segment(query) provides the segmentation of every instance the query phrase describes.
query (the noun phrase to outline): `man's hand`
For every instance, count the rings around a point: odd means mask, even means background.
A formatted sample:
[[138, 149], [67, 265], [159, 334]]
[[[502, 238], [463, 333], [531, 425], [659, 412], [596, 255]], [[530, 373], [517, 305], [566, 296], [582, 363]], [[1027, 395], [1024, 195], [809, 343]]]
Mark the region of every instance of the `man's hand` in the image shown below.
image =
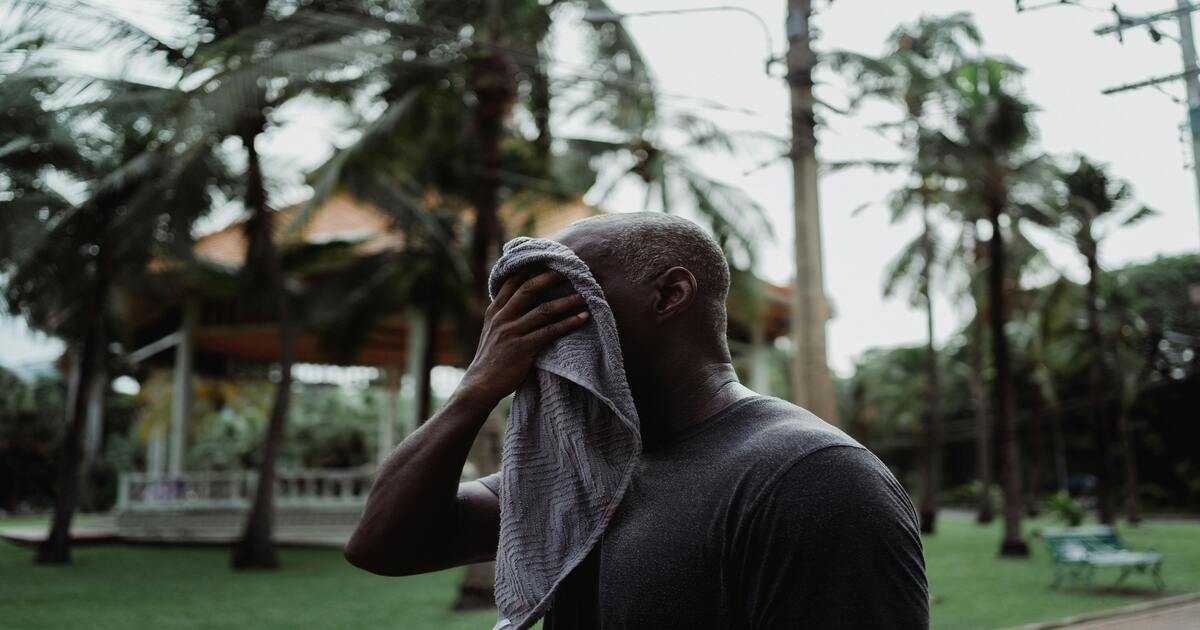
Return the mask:
[[353, 565], [381, 575], [409, 575], [494, 559], [499, 533], [499, 499], [478, 481], [460, 484], [459, 480], [467, 454], [480, 428], [498, 401], [516, 389], [532, 367], [536, 356], [557, 338], [584, 325], [589, 320], [583, 298], [576, 293], [546, 301], [545, 291], [565, 280], [559, 273], [548, 272], [530, 277], [520, 273], [504, 283], [491, 306], [487, 309], [478, 350], [457, 391], [436, 415], [407, 437], [380, 466], [358, 527], [345, 547], [345, 556]]
[[537, 355], [556, 339], [583, 326], [589, 317], [584, 298], [577, 293], [544, 302], [539, 299], [547, 289], [565, 281], [560, 272], [548, 271], [530, 277], [516, 273], [502, 285], [493, 302], [485, 311], [484, 324], [475, 358], [468, 368], [460, 386], [464, 392], [492, 405], [515, 390], [527, 376]]

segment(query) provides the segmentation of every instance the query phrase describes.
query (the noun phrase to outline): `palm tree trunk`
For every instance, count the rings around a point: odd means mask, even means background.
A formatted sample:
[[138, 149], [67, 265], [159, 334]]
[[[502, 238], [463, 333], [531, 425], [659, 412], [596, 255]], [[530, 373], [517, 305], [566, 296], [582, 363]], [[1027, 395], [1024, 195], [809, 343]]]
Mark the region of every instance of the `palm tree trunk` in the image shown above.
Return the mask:
[[475, 197], [475, 226], [471, 246], [471, 268], [476, 296], [481, 300], [479, 311], [480, 317], [487, 298], [487, 278], [488, 266], [503, 238], [503, 232], [498, 218], [499, 200], [500, 139], [504, 120], [510, 109], [515, 93], [514, 79], [508, 66], [507, 58], [495, 54], [476, 60], [471, 77], [472, 88], [477, 100], [474, 116], [476, 139], [479, 155], [479, 167]]
[[1096, 436], [1097, 458], [1097, 497], [1099, 517], [1102, 523], [1113, 524], [1115, 520], [1112, 495], [1111, 454], [1111, 443], [1110, 428], [1106, 417], [1104, 401], [1105, 396], [1104, 351], [1099, 319], [1099, 309], [1097, 285], [1099, 274], [1095, 243], [1089, 232], [1086, 237], [1084, 246], [1089, 275], [1086, 285], [1088, 340], [1092, 355], [1088, 370], [1089, 396], [1089, 409]]
[[1068, 473], [1066, 461], [1064, 432], [1062, 425], [1062, 412], [1061, 407], [1057, 399], [1051, 399], [1047, 401], [1050, 411], [1050, 415], [1052, 427], [1053, 452], [1055, 471], [1056, 490], [1065, 493], [1068, 489]]
[[928, 207], [922, 205], [923, 231], [921, 237], [924, 261], [922, 269], [922, 279], [927, 320], [925, 450], [920, 518], [920, 525], [922, 533], [931, 534], [935, 532], [938, 507], [938, 493], [940, 489], [942, 473], [942, 445], [944, 434], [940, 405], [941, 394], [940, 389], [937, 351], [935, 345], [935, 332], [931, 277], [934, 258]]
[[1131, 524], [1139, 524], [1143, 520], [1138, 492], [1139, 482], [1132, 433], [1129, 423], [1129, 417], [1130, 405], [1122, 404], [1118, 411], [1117, 419], [1125, 477], [1125, 501], [1126, 517]]
[[263, 444], [254, 499], [246, 520], [241, 538], [233, 549], [232, 564], [235, 569], [274, 569], [280, 565], [273, 543], [274, 491], [277, 459], [282, 445], [290, 401], [291, 373], [295, 355], [295, 333], [285, 288], [282, 266], [273, 240], [272, 217], [267, 206], [260, 160], [254, 142], [266, 122], [261, 117], [241, 135], [247, 151], [248, 162], [246, 204], [252, 213], [247, 225], [249, 246], [246, 264], [264, 270], [276, 315], [280, 346], [279, 375]]
[[[994, 507], [992, 499], [993, 475], [992, 452], [992, 425], [983, 376], [983, 316], [984, 310], [976, 297], [977, 303], [976, 313], [970, 324], [971, 336], [969, 351], [972, 368], [969, 372], [968, 379], [976, 420], [976, 454], [977, 478], [980, 484], [976, 516], [976, 521], [981, 524], [986, 524], [994, 520]], [[981, 245], [972, 229], [972, 250], [975, 254], [975, 266], [976, 270], [980, 267], [979, 263], [984, 257]]]
[[1003, 195], [999, 195], [989, 203], [989, 220], [992, 230], [989, 252], [988, 292], [989, 296], [989, 320], [995, 370], [993, 389], [994, 405], [1000, 422], [1002, 445], [1002, 476], [1004, 531], [1000, 552], [1002, 556], [1026, 557], [1030, 554], [1021, 534], [1022, 500], [1020, 478], [1019, 445], [1011, 377], [1008, 341], [1005, 332], [1006, 314], [1006, 256], [1000, 220], [1006, 201]]
[[432, 369], [436, 366], [438, 334], [441, 317], [441, 297], [440, 292], [435, 290], [429, 297], [426, 306], [423, 320], [425, 343], [415, 395], [417, 396], [417, 416], [415, 420], [416, 427], [422, 425], [432, 414], [432, 399], [431, 376]]
[[1034, 517], [1040, 515], [1040, 494], [1042, 487], [1043, 466], [1045, 458], [1045, 441], [1043, 415], [1044, 409], [1038, 408], [1031, 416], [1031, 427], [1034, 450], [1030, 470], [1026, 507], [1028, 516]]
[[[101, 321], [95, 321], [90, 325], [77, 358], [80, 372], [79, 382], [66, 409], [66, 431], [62, 438], [59, 468], [59, 490], [55, 498], [51, 526], [46, 539], [38, 545], [34, 560], [37, 564], [67, 564], [71, 562], [70, 527], [76, 510], [83, 481], [81, 464], [83, 431], [86, 419], [87, 393], [95, 376], [102, 340]], [[92, 313], [101, 313], [101, 309], [94, 309]]]
[[[472, 336], [477, 338], [482, 328], [482, 314], [488, 299], [487, 282], [488, 266], [503, 239], [503, 231], [499, 221], [499, 147], [503, 124], [515, 96], [515, 82], [506, 58], [498, 53], [476, 60], [471, 77], [472, 89], [476, 97], [475, 122], [479, 155], [479, 173], [475, 201], [476, 223], [471, 246], [471, 265], [477, 306], [471, 328]], [[494, 562], [469, 567], [460, 586], [456, 609], [488, 608], [494, 605]], [[482, 473], [486, 469], [487, 461], [499, 461], [499, 439], [489, 439], [487, 425], [493, 422], [490, 418], [478, 438], [482, 451], [492, 449], [476, 459]], [[477, 344], [470, 344], [473, 350]]]
[[83, 444], [80, 494], [78, 502], [79, 509], [86, 512], [99, 510], [99, 499], [96, 481], [98, 460], [103, 442], [105, 407], [109, 382], [106, 366], [102, 360], [98, 365], [90, 383], [91, 387], [86, 394], [86, 413], [82, 440]]
[[55, 498], [51, 526], [46, 539], [39, 544], [33, 561], [39, 564], [67, 564], [71, 562], [70, 526], [77, 508], [83, 481], [82, 472], [83, 436], [87, 415], [87, 403], [93, 380], [97, 377], [106, 346], [105, 317], [109, 295], [112, 270], [109, 261], [109, 248], [103, 236], [110, 223], [111, 209], [102, 203], [99, 209], [101, 242], [96, 261], [96, 276], [88, 311], [91, 317], [77, 358], [79, 378], [67, 407], [66, 430], [61, 445], [61, 459], [59, 465], [59, 492]]
[[534, 143], [535, 155], [539, 172], [546, 173], [550, 168], [552, 136], [550, 125], [551, 103], [550, 78], [545, 70], [540, 68], [532, 71], [531, 82], [531, 105], [535, 126], [538, 132]]

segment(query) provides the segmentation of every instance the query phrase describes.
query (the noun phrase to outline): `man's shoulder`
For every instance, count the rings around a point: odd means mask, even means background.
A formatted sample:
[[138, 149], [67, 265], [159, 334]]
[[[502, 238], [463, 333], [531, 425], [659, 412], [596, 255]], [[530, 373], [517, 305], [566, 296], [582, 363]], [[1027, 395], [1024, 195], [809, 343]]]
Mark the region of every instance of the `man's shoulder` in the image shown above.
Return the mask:
[[[720, 477], [730, 484], [732, 497], [744, 510], [759, 502], [766, 495], [773, 493], [781, 478], [794, 469], [808, 467], [802, 462], [815, 454], [827, 451], [860, 451], [868, 458], [874, 458], [860, 444], [840, 429], [826, 422], [805, 409], [783, 400], [767, 396], [759, 396], [741, 404], [727, 420], [727, 429], [716, 443], [710, 444], [708, 456], [719, 462]], [[869, 465], [861, 457], [851, 456], [851, 465]]]
[[[907, 493], [888, 467], [868, 449], [835, 428], [814, 427], [807, 423], [780, 423], [761, 432], [753, 440], [773, 444], [770, 455], [757, 460], [749, 459], [740, 483], [746, 501], [740, 506], [749, 516], [765, 514], [768, 520], [781, 520], [797, 526], [811, 523], [813, 518], [831, 528], [869, 529], [882, 527], [899, 535], [908, 536], [916, 531], [917, 517]], [[782, 452], [789, 446], [793, 447], [791, 453]]]
[[758, 396], [736, 410], [737, 417], [733, 418], [736, 428], [730, 447], [737, 455], [755, 460], [765, 460], [779, 464], [789, 465], [813, 453], [830, 447], [841, 446], [862, 448], [859, 443], [840, 429], [803, 408], [781, 399], [768, 396]]

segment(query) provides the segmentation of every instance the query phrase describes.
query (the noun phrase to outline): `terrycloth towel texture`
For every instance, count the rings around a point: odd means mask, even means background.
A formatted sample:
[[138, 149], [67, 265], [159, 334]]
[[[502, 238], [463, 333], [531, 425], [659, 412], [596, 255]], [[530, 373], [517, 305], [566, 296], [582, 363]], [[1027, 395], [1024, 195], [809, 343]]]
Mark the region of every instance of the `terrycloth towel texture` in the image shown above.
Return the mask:
[[535, 369], [517, 390], [509, 417], [503, 446], [500, 503], [500, 532], [496, 566], [495, 596], [500, 618], [495, 627], [522, 630], [533, 625], [544, 613], [558, 584], [588, 553], [603, 534], [629, 484], [641, 450], [640, 426], [625, 374], [615, 321], [602, 291], [585, 264], [570, 249], [554, 241], [521, 237], [507, 243], [490, 276], [489, 285], [493, 298], [506, 277], [534, 263], [562, 273], [585, 300], [591, 313], [589, 324], [555, 341], [537, 359]]

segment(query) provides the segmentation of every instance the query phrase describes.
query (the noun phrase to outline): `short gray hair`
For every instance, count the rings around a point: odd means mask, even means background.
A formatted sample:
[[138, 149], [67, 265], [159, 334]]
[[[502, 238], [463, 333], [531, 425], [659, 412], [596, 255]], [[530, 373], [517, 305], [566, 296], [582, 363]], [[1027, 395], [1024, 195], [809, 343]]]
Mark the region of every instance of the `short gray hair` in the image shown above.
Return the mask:
[[684, 267], [693, 274], [697, 282], [697, 300], [714, 327], [714, 331], [723, 339], [726, 333], [726, 301], [730, 285], [730, 269], [724, 253], [716, 241], [696, 223], [678, 216], [660, 213], [637, 212], [601, 215], [580, 220], [575, 224], [592, 224], [603, 225], [605, 229], [605, 243], [609, 253], [624, 269], [628, 280], [635, 283], [646, 282], [675, 266]]

